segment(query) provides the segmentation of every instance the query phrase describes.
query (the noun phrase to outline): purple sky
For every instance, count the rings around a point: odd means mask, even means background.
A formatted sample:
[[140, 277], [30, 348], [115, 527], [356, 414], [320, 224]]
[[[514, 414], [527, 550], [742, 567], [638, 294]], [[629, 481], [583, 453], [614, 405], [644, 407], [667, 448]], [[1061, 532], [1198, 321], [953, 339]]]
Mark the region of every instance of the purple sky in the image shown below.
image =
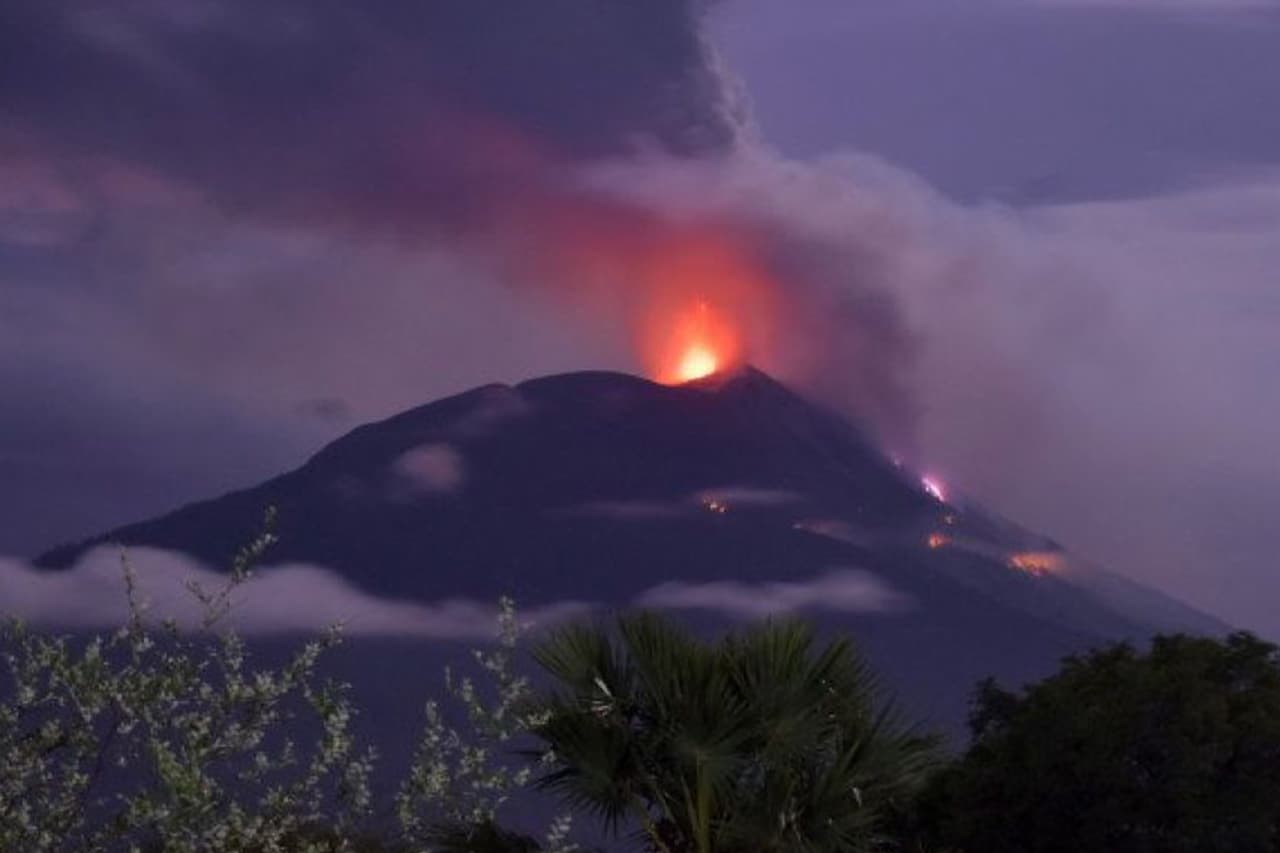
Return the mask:
[[[781, 268], [797, 271], [796, 303], [841, 306], [808, 386], [878, 424], [952, 484], [1080, 551], [1237, 623], [1280, 636], [1274, 508], [1280, 465], [1274, 439], [1280, 396], [1280, 3], [1005, 0], [873, 2], [725, 0], [700, 29], [690, 0], [613, 4], [599, 0], [549, 0], [523, 13], [495, 0], [277, 2], [268, 14], [246, 0], [140, 0], [46, 4], [30, 0], [0, 10], [0, 555], [28, 556], [58, 542], [276, 474], [354, 425], [468, 386], [584, 367], [639, 368], [613, 314], [596, 315], [538, 276], [512, 271], [509, 215], [552, 193], [622, 196], [632, 205], [751, 222]], [[908, 427], [885, 412], [910, 410]]]

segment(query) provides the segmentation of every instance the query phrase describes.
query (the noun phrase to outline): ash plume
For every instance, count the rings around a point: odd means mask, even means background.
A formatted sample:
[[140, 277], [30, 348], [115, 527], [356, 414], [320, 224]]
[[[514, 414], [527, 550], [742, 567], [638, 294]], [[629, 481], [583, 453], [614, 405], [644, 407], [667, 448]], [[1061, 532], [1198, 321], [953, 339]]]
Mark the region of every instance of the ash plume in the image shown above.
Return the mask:
[[0, 108], [29, 150], [51, 151], [63, 170], [81, 174], [124, 163], [183, 189], [220, 215], [321, 232], [335, 231], [395, 247], [430, 247], [496, 267], [503, 284], [542, 293], [567, 314], [586, 314], [592, 324], [626, 329], [635, 349], [657, 333], [676, 289], [656, 272], [666, 255], [720, 254], [707, 278], [747, 277], [749, 285], [720, 280], [680, 284], [681, 299], [712, 299], [743, 330], [743, 356], [802, 382], [831, 386], [873, 423], [899, 434], [910, 424], [904, 377], [912, 349], [890, 291], [875, 269], [880, 250], [868, 242], [836, 246], [765, 203], [695, 207], [679, 190], [649, 198], [594, 180], [593, 173], [625, 166], [639, 183], [672, 185], [663, 175], [681, 167], [720, 173], [756, 148], [743, 100], [702, 33], [709, 4], [698, 0], [543, 0], [533, 5], [471, 0], [252, 3], [245, 0], [134, 1], [111, 11], [91, 2], [9, 9], [0, 31], [0, 48], [18, 74], [0, 95]]
[[336, 0], [286, 0], [266, 6], [246, 0], [131, 0], [108, 7], [86, 0], [60, 4], [10, 4], [0, 16], [0, 49], [8, 68], [0, 102], [8, 126], [26, 130], [64, 155], [142, 163], [174, 180], [189, 183], [233, 213], [308, 216], [320, 221], [348, 218], [420, 232], [425, 226], [479, 228], [491, 209], [539, 183], [557, 165], [622, 154], [644, 145], [683, 157], [722, 152], [735, 145], [740, 121], [699, 29], [703, 4], [697, 0], [552, 0], [515, 4], [490, 0], [375, 0], [357, 5]]

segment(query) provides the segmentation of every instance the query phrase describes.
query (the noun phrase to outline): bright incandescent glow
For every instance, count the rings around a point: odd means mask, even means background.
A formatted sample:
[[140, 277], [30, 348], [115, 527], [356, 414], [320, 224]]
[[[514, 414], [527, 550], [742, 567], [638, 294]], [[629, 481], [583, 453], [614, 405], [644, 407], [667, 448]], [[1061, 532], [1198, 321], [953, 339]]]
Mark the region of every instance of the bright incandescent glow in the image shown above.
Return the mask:
[[708, 376], [716, 372], [719, 363], [715, 353], [705, 346], [694, 343], [686, 350], [675, 370], [675, 377], [680, 382], [687, 382]]
[[749, 358], [768, 370], [771, 356], [776, 353], [773, 329], [785, 319], [775, 297], [779, 288], [766, 265], [756, 254], [752, 245], [734, 232], [695, 225], [684, 225], [649, 235], [636, 247], [636, 253], [621, 273], [635, 281], [633, 312], [635, 349], [646, 374], [661, 383], [678, 384], [731, 370], [745, 364]]
[[678, 384], [703, 378], [732, 365], [740, 356], [740, 345], [737, 330], [707, 300], [696, 300], [671, 316], [663, 347], [655, 360], [657, 380], [669, 384]]
[[1061, 554], [1054, 552], [1032, 552], [1013, 553], [1009, 558], [1008, 563], [1011, 568], [1033, 576], [1041, 576], [1051, 574], [1062, 570], [1065, 563]]

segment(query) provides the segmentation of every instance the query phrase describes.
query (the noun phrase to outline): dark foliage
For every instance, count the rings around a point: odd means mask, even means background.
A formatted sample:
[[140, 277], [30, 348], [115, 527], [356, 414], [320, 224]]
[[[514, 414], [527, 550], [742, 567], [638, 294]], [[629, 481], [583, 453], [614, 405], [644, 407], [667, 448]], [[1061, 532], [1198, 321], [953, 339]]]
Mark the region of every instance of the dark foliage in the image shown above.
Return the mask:
[[486, 821], [476, 824], [444, 824], [437, 827], [430, 838], [433, 853], [538, 853], [542, 848], [536, 839], [503, 828], [492, 821]]
[[914, 794], [933, 763], [933, 742], [900, 725], [882, 701], [870, 671], [846, 641], [819, 645], [810, 628], [800, 623], [766, 623], [714, 643], [703, 643], [662, 618], [647, 614], [620, 619], [616, 631], [580, 626], [560, 630], [534, 651], [538, 661], [557, 679], [558, 689], [548, 700], [546, 721], [537, 731], [549, 748], [553, 769], [541, 780], [577, 812], [598, 817], [608, 828], [635, 827], [646, 848], [665, 853], [759, 853], [763, 851], [862, 852], [880, 845], [888, 811]]
[[975, 740], [967, 755], [934, 782], [921, 807], [926, 849], [987, 853], [1079, 853], [1083, 851], [1124, 851], [1128, 853], [1265, 853], [1280, 850], [1280, 662], [1276, 647], [1244, 632], [1221, 641], [1180, 635], [1157, 638], [1148, 654], [1123, 643], [1066, 661], [1060, 673], [1016, 695], [987, 682], [979, 687], [972, 718]]

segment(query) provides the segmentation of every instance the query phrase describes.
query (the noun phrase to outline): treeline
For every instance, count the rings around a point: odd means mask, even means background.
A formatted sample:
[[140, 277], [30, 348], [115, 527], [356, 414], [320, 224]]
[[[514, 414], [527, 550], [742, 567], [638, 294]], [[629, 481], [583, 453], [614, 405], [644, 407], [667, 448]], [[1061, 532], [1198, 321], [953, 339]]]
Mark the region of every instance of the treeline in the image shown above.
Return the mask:
[[[321, 678], [320, 660], [341, 637], [333, 632], [304, 645], [282, 666], [260, 669], [225, 619], [233, 590], [245, 582], [270, 536], [242, 551], [223, 590], [193, 590], [206, 612], [199, 631], [147, 619], [125, 564], [130, 617], [118, 631], [86, 640], [57, 637], [10, 621], [0, 637], [0, 851], [229, 851], [558, 853], [602, 847], [676, 853], [824, 853], [890, 850], [966, 853], [1192, 853], [1280, 851], [1280, 661], [1275, 647], [1245, 633], [1219, 639], [1161, 636], [1147, 650], [1119, 644], [1065, 662], [1058, 674], [1016, 693], [986, 682], [976, 690], [968, 750], [955, 756], [897, 712], [848, 640], [820, 641], [803, 621], [761, 623], [707, 642], [660, 616], [643, 613], [555, 629], [524, 646], [515, 609], [503, 601], [496, 643], [476, 653], [468, 677], [448, 672], [440, 700], [426, 706], [411, 769], [384, 803], [371, 792], [376, 756], [355, 743], [348, 690]], [[537, 828], [506, 824], [511, 799], [534, 788], [559, 807]], [[536, 690], [522, 664], [527, 661], [548, 676]]]

